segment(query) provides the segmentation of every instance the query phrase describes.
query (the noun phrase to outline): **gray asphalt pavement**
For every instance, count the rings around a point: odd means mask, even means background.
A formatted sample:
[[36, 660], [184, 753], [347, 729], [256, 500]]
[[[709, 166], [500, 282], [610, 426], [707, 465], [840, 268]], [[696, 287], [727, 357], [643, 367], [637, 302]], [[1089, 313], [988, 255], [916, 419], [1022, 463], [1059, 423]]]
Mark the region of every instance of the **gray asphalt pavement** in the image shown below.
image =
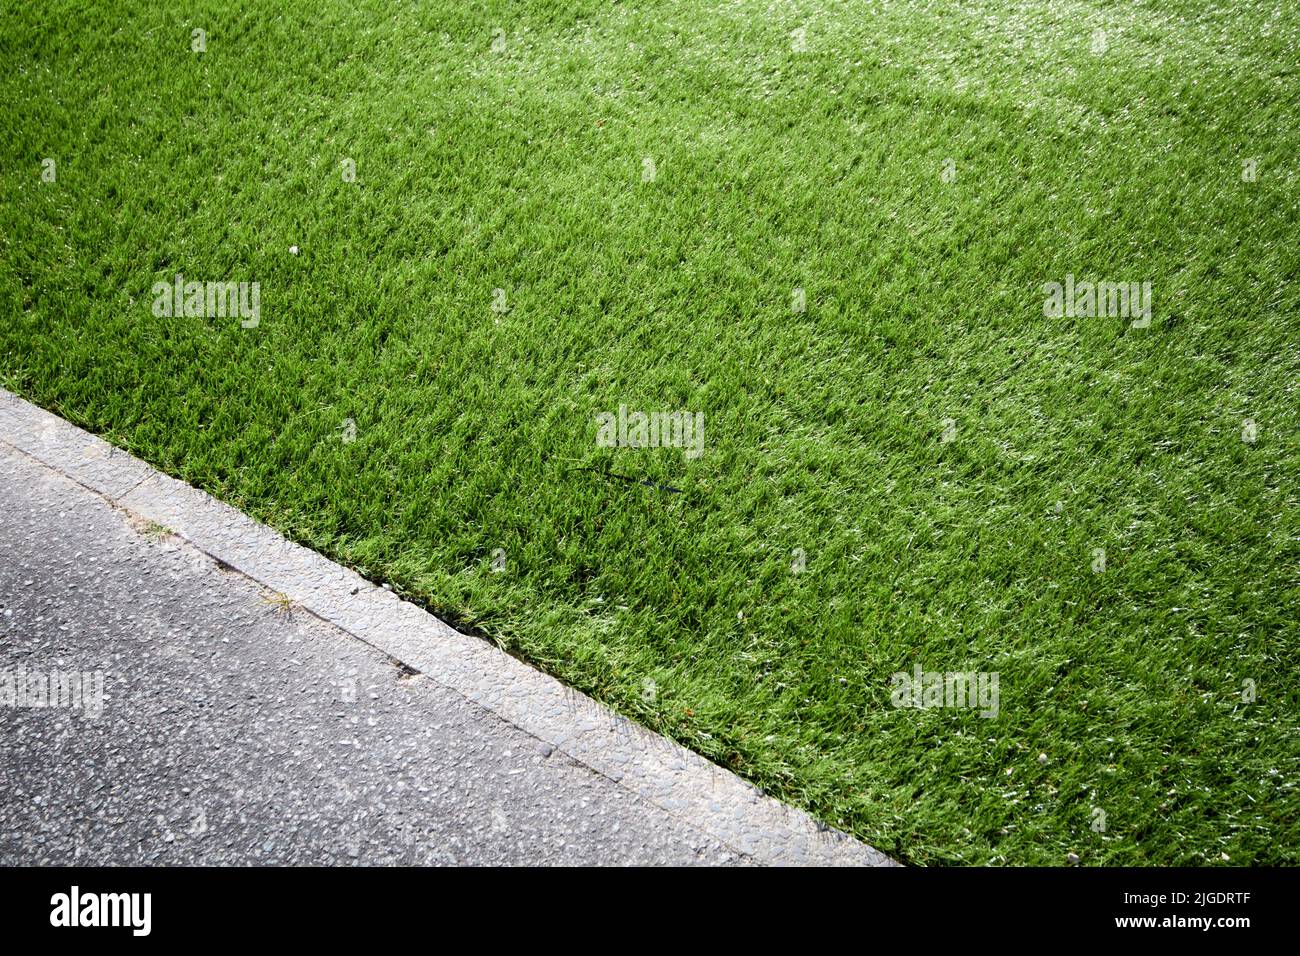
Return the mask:
[[0, 442], [0, 676], [0, 804], [0, 864], [743, 864], [750, 859], [456, 693], [309, 613], [279, 607], [273, 595], [180, 540], [110, 505], [106, 500]]

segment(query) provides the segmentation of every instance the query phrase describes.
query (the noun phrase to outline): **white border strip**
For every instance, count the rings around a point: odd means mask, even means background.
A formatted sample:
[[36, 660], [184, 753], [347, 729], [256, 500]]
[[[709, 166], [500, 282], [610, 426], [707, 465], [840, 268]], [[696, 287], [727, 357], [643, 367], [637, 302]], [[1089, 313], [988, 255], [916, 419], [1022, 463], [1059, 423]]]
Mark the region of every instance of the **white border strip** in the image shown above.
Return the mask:
[[204, 552], [466, 698], [663, 809], [681, 817], [739, 853], [762, 863], [782, 865], [896, 865], [890, 858], [840, 832], [824, 828], [805, 813], [766, 796], [735, 775], [662, 736], [648, 730], [482, 640], [458, 632], [430, 614], [194, 488], [161, 473], [145, 463], [7, 391], [0, 388], [0, 440], [128, 511], [169, 528]]

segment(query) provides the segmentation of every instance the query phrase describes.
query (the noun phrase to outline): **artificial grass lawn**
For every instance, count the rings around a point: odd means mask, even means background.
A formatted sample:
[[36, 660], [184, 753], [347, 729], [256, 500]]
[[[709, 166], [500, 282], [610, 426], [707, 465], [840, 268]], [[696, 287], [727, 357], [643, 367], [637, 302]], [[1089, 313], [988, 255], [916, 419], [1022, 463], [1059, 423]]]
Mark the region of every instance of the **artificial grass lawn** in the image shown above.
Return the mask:
[[[1297, 312], [1300, 10], [1277, 2], [595, 3], [206, 2], [177, 13], [137, 1], [13, 6], [2, 21], [0, 383], [434, 609], [908, 863], [1139, 864], [1296, 863], [1300, 843], [1297, 779]], [[1000, 713], [892, 708], [890, 674], [923, 668], [999, 673]], [[704, 452], [596, 447], [598, 413], [629, 409], [704, 412]], [[193, 281], [259, 281], [261, 319], [153, 317], [151, 286], [180, 272]], [[1042, 283], [1150, 280], [1154, 319], [1044, 317]], [[206, 53], [191, 52], [192, 29], [206, 29]]]

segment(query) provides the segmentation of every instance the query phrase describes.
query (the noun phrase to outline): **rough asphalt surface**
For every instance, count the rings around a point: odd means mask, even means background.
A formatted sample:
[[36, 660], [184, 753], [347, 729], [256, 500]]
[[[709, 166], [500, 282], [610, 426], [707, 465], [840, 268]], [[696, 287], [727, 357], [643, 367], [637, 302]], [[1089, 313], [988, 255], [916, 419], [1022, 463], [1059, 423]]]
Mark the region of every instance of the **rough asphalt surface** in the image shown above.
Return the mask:
[[[750, 860], [502, 719], [320, 619], [277, 606], [274, 596], [161, 529], [144, 526], [100, 497], [0, 442], [0, 675], [47, 677], [52, 671], [103, 673], [102, 708], [18, 706], [0, 702], [0, 864], [720, 864]], [[91, 679], [79, 703], [96, 707]]]

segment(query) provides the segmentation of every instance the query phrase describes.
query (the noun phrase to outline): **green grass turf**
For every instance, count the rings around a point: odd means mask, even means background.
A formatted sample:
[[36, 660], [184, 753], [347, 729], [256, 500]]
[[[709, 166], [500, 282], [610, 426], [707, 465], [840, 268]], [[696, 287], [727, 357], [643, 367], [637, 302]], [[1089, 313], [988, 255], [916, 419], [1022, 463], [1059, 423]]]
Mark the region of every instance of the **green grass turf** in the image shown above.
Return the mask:
[[[909, 863], [1139, 864], [1296, 863], [1300, 850], [1297, 750], [1297, 376], [1300, 371], [1300, 9], [1268, 2], [650, 2], [195, 2], [183, 13], [143, 1], [10, 5], [0, 28], [0, 383], [378, 580]], [[915, 667], [999, 673], [1000, 714], [892, 708], [890, 674]], [[1151, 328], [1116, 318], [1044, 318], [1042, 285], [1065, 277], [1153, 283]], [[703, 411], [706, 451], [597, 448], [595, 415], [618, 408]], [[174, 276], [261, 283], [261, 320], [153, 317], [150, 286]], [[207, 52], [190, 52], [194, 27], [207, 29]], [[56, 160], [56, 182], [41, 182], [42, 158]], [[493, 289], [505, 289], [509, 311], [493, 313]]]

